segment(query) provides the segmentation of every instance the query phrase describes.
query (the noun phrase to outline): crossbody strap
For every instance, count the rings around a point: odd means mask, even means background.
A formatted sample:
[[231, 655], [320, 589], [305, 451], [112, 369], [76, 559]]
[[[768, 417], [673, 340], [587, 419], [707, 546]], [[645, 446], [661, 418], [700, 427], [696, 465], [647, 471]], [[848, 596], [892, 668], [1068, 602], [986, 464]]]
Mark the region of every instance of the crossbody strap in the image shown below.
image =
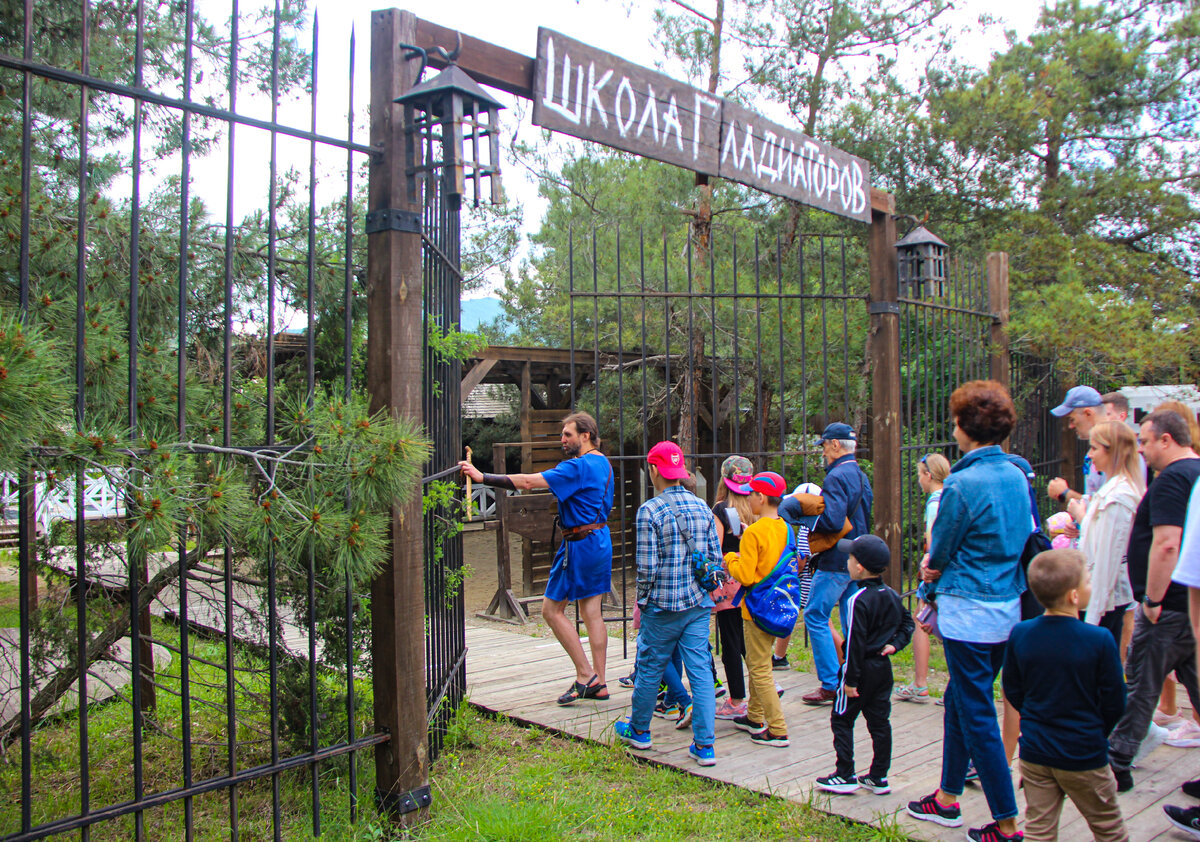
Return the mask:
[[795, 556], [795, 540], [793, 531], [791, 525], [784, 521], [788, 533], [787, 542], [784, 550], [774, 568], [765, 576], [753, 585], [747, 586], [742, 586], [745, 590], [749, 591], [776, 576], [779, 572], [787, 563], [789, 551]]
[[678, 509], [671, 503], [670, 499], [664, 496], [663, 500], [672, 513], [677, 523], [678, 528], [686, 543], [691, 553], [695, 554], [697, 550], [690, 532], [684, 524]]

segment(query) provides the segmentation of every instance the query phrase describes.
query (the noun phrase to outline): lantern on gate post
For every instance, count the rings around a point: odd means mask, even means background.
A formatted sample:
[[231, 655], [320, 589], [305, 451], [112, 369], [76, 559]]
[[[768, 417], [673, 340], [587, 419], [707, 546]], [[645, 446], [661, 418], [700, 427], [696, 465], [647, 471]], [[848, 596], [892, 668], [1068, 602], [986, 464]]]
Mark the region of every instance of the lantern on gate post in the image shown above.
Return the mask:
[[944, 296], [946, 277], [946, 256], [947, 244], [922, 225], [917, 225], [897, 243], [899, 285], [901, 297], [928, 298]]
[[445, 183], [445, 192], [455, 208], [460, 204], [468, 183], [473, 184], [473, 203], [478, 207], [483, 189], [481, 182], [488, 181], [490, 202], [501, 202], [499, 159], [500, 155], [498, 113], [502, 106], [456, 64], [452, 63], [436, 76], [418, 84], [394, 101], [414, 109], [410, 129], [420, 141], [422, 148], [420, 170], [433, 176], [440, 167]]

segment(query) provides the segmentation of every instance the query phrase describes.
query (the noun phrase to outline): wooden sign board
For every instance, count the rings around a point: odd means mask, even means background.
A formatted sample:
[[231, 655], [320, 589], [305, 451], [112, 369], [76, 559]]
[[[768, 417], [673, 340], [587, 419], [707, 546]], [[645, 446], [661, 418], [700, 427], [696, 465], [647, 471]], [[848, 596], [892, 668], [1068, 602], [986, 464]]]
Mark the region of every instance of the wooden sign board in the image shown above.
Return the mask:
[[722, 136], [719, 176], [832, 213], [871, 223], [869, 166], [867, 162], [799, 132], [786, 129], [732, 102], [723, 101]]
[[703, 173], [717, 176], [722, 99], [543, 27], [539, 28], [533, 92], [533, 124]]
[[550, 30], [539, 27], [533, 91], [533, 124], [709, 175], [730, 179], [769, 193], [868, 223], [871, 219], [869, 166], [865, 161], [805, 135], [772, 123], [743, 107]]

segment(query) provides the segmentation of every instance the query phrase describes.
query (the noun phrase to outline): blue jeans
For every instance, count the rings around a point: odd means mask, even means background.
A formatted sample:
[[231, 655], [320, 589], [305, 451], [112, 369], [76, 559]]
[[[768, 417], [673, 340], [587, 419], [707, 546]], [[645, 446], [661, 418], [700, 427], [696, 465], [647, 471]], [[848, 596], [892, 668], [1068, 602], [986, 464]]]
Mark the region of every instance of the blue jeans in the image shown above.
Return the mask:
[[1003, 667], [1005, 643], [972, 643], [946, 638], [944, 642], [949, 678], [945, 699], [943, 756], [940, 789], [950, 795], [962, 795], [968, 763], [973, 760], [993, 818], [997, 821], [1015, 817], [1018, 813], [1012, 781], [997, 719], [993, 690], [995, 679]]
[[832, 691], [837, 690], [839, 669], [837, 654], [829, 624], [834, 604], [839, 606], [841, 625], [845, 629], [846, 608], [849, 597], [856, 588], [847, 573], [817, 570], [813, 576], [808, 601], [804, 610], [804, 620], [811, 643], [817, 675], [823, 688]]
[[677, 704], [682, 708], [692, 703], [691, 697], [683, 683], [682, 678], [683, 667], [681, 651], [677, 645], [672, 656], [668, 661], [663, 672], [662, 681], [667, 686], [664, 702], [668, 707], [672, 704]]
[[649, 730], [658, 689], [659, 677], [664, 675], [665, 667], [678, 647], [691, 689], [693, 709], [692, 728], [695, 742], [702, 746], [712, 745], [715, 738], [715, 698], [712, 663], [709, 647], [710, 606], [705, 605], [679, 612], [666, 611], [651, 605], [642, 606], [641, 626], [637, 640], [637, 657], [638, 667], [633, 694], [630, 721], [634, 730]]

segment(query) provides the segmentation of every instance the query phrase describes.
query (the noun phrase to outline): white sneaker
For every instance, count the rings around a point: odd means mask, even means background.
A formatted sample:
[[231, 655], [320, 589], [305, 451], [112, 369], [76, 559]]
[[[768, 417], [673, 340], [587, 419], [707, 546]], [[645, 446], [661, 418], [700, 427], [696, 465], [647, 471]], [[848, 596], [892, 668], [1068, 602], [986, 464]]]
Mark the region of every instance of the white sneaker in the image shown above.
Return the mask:
[[1133, 765], [1138, 763], [1166, 741], [1171, 733], [1164, 727], [1151, 723], [1148, 730], [1147, 734], [1140, 744], [1138, 749], [1133, 758]]
[[1187, 748], [1200, 747], [1200, 725], [1191, 719], [1185, 721], [1175, 729], [1170, 730], [1169, 735], [1165, 742], [1170, 746]]
[[1160, 710], [1156, 709], [1153, 714], [1152, 721], [1156, 724], [1165, 727], [1169, 730], [1173, 730], [1178, 727], [1186, 721], [1184, 717], [1178, 714], [1170, 715], [1164, 713]]

